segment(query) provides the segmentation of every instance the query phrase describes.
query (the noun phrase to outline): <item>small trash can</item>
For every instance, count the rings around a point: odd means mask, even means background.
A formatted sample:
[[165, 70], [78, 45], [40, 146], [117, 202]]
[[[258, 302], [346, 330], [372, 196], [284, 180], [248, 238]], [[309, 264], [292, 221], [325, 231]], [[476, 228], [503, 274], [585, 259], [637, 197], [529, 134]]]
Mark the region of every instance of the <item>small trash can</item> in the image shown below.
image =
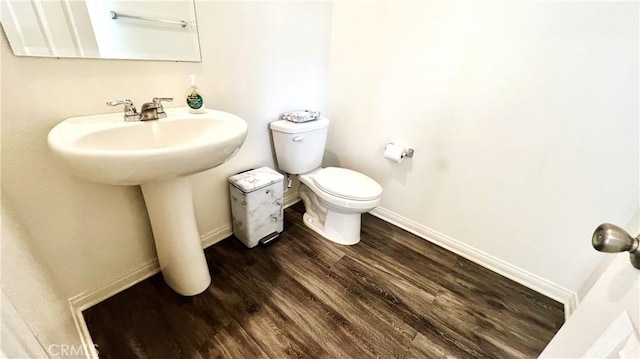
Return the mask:
[[233, 223], [233, 231], [236, 237], [248, 247], [253, 248], [260, 242], [266, 244], [276, 238], [283, 230], [283, 175], [268, 167], [262, 167], [234, 175], [229, 178], [230, 197]]

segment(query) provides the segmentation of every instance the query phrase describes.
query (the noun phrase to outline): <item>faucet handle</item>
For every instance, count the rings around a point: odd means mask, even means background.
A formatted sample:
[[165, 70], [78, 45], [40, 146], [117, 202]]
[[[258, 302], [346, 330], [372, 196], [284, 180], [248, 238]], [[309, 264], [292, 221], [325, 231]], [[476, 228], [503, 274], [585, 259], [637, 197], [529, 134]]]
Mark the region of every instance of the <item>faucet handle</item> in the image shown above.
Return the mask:
[[161, 103], [162, 101], [167, 102], [172, 102], [173, 100], [173, 98], [171, 97], [161, 97], [163, 98], [154, 97], [153, 100], [153, 102], [157, 103]]
[[127, 99], [123, 100], [112, 100], [105, 103], [110, 106], [114, 106], [121, 105], [121, 104], [125, 105], [125, 109], [132, 108], [136, 109], [135, 108], [135, 107], [130, 99]]
[[114, 100], [106, 102], [107, 105], [112, 106], [124, 105], [124, 117], [125, 121], [133, 121], [138, 120], [138, 114], [136, 108], [133, 103], [130, 99], [127, 99], [123, 100]]
[[168, 97], [162, 98], [154, 97], [152, 101], [153, 101], [153, 103], [157, 105], [157, 110], [158, 118], [166, 118], [166, 114], [162, 105], [162, 101], [168, 102], [172, 102], [174, 98]]

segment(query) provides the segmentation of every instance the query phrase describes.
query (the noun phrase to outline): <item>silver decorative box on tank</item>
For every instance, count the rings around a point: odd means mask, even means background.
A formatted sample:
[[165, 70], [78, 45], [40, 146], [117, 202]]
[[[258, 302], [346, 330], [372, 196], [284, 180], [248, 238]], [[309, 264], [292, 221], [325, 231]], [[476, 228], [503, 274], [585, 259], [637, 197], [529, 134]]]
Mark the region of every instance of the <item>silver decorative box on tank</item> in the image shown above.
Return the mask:
[[229, 183], [234, 235], [249, 248], [255, 247], [261, 241], [265, 243], [275, 239], [283, 230], [283, 175], [268, 167], [263, 167], [240, 173], [229, 177]]

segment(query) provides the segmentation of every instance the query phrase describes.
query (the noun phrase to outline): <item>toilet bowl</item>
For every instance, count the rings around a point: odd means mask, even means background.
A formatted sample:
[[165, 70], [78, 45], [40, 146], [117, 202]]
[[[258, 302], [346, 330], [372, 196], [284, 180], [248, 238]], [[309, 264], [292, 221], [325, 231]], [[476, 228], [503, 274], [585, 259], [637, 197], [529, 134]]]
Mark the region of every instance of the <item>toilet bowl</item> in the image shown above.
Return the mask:
[[323, 117], [314, 121], [298, 123], [282, 120], [273, 122], [269, 125], [273, 135], [273, 141], [278, 167], [287, 174], [297, 175], [300, 182], [299, 194], [305, 206], [305, 212], [303, 219], [305, 225], [323, 237], [339, 244], [352, 245], [360, 241], [361, 214], [368, 212], [377, 206], [381, 201], [382, 188], [377, 182], [365, 175], [352, 170], [335, 167], [321, 168], [329, 123], [329, 119]]
[[329, 167], [318, 169], [310, 173], [299, 175], [300, 186], [299, 194], [305, 206], [305, 212], [303, 219], [305, 225], [324, 237], [334, 242], [345, 245], [352, 245], [360, 242], [361, 214], [370, 211], [380, 203], [382, 188], [377, 182], [358, 172], [341, 168]]

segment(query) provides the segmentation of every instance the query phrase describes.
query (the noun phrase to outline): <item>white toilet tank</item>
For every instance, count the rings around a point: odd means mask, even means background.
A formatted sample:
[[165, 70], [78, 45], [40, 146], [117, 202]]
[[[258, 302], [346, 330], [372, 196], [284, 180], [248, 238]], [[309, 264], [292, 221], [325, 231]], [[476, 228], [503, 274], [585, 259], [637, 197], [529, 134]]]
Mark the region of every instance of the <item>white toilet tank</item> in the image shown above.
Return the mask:
[[272, 131], [274, 145], [278, 167], [283, 171], [290, 174], [303, 174], [321, 167], [326, 141], [329, 123], [329, 119], [323, 117], [318, 120], [300, 123], [295, 123], [290, 121], [282, 120], [271, 122], [270, 127]]

